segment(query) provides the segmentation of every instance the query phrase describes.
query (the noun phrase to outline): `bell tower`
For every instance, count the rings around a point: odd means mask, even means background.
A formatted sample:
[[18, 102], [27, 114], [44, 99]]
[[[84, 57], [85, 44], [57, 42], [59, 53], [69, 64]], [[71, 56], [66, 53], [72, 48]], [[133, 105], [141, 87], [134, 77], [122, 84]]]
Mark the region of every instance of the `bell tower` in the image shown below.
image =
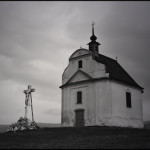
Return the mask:
[[91, 41], [91, 42], [86, 45], [89, 45], [89, 50], [93, 52], [94, 54], [94, 55], [98, 56], [99, 52], [99, 45], [102, 45], [96, 41], [97, 38], [94, 34], [94, 21], [92, 24], [92, 36], [90, 37]]

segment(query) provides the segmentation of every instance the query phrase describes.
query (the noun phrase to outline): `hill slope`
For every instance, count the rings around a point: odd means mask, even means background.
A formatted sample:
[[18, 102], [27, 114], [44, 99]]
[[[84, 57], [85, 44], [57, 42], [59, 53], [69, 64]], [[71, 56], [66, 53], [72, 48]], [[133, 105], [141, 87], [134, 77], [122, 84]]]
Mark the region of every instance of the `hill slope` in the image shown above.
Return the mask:
[[41, 128], [50, 128], [61, 127], [61, 124], [51, 123], [37, 123], [37, 125]]
[[0, 125], [0, 133], [5, 132], [6, 132], [9, 126], [10, 125]]
[[[37, 123], [37, 125], [41, 128], [48, 128], [61, 127], [61, 125], [60, 124], [46, 123]], [[6, 132], [10, 125], [0, 125], [0, 133]]]
[[150, 129], [150, 121], [145, 121], [144, 124], [144, 128], [146, 129]]
[[45, 148], [52, 149], [57, 148], [66, 149], [70, 148], [72, 149], [76, 148], [81, 149], [86, 148], [90, 149], [97, 148], [108, 148], [112, 149], [121, 148], [142, 148], [140, 149], [146, 148], [150, 148], [150, 130], [142, 129], [119, 128], [113, 127], [95, 127], [73, 128], [60, 128], [56, 127], [58, 128], [45, 128], [34, 131], [23, 131], [15, 133], [0, 133], [0, 148], [10, 148], [8, 149], [23, 148], [27, 149], [29, 148], [34, 149], [32, 148], [45, 149]]

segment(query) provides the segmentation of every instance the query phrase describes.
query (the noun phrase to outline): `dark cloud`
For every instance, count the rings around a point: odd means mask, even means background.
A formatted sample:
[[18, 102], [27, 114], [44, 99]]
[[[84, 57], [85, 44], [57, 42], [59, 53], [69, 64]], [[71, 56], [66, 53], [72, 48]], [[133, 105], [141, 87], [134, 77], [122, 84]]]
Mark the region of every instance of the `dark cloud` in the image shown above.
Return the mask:
[[[145, 120], [149, 120], [150, 114], [148, 107], [150, 107], [149, 95], [150, 87], [149, 82], [150, 78], [149, 63], [149, 59], [150, 53], [149, 49], [150, 45], [149, 38], [150, 40], [150, 22], [149, 18], [150, 8], [150, 2], [99, 2], [101, 1], [74, 2], [65, 1], [59, 2], [26, 2], [22, 1], [18, 2], [0, 2], [0, 69], [0, 90], [1, 97], [0, 104], [0, 123], [10, 123], [24, 113], [24, 95], [22, 91], [30, 84], [36, 89], [35, 93], [33, 94], [35, 111], [35, 117], [38, 122], [60, 122], [61, 96], [61, 91], [60, 89], [62, 73], [68, 64], [68, 58], [73, 52], [81, 46], [85, 48], [89, 48], [86, 44], [90, 41], [91, 31], [91, 25], [92, 21], [96, 21], [95, 29], [95, 33], [98, 38], [98, 41], [102, 44], [100, 47], [100, 53], [108, 56], [114, 58], [118, 55], [118, 61], [123, 67], [145, 90], [143, 95], [144, 117]], [[51, 114], [50, 118], [48, 114]]]

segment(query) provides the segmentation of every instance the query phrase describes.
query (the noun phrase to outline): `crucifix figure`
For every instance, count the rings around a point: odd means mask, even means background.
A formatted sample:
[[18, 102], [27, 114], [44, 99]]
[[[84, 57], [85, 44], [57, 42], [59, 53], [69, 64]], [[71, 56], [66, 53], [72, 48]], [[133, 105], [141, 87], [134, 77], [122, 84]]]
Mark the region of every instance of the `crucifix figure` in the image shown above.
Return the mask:
[[26, 94], [25, 101], [25, 118], [27, 118], [28, 107], [31, 106], [32, 118], [32, 123], [34, 120], [33, 111], [32, 98], [31, 92], [35, 92], [35, 89], [33, 89], [32, 90], [31, 85], [29, 85], [27, 90], [24, 90], [25, 96]]

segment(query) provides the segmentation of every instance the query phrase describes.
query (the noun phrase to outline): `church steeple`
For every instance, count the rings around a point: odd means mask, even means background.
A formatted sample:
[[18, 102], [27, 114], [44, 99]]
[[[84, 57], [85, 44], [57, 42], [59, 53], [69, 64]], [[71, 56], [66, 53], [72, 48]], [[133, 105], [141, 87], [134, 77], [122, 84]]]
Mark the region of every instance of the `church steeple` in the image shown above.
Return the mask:
[[99, 45], [102, 45], [100, 43], [96, 42], [97, 37], [94, 35], [94, 21], [92, 24], [92, 36], [90, 37], [91, 41], [92, 42], [88, 43], [89, 47], [90, 52], [91, 51], [96, 55], [100, 54], [99, 53]]
[[92, 24], [92, 33], [94, 36], [94, 21]]
[[94, 21], [92, 24], [92, 36], [89, 38], [93, 41], [96, 41], [97, 38], [94, 34]]

